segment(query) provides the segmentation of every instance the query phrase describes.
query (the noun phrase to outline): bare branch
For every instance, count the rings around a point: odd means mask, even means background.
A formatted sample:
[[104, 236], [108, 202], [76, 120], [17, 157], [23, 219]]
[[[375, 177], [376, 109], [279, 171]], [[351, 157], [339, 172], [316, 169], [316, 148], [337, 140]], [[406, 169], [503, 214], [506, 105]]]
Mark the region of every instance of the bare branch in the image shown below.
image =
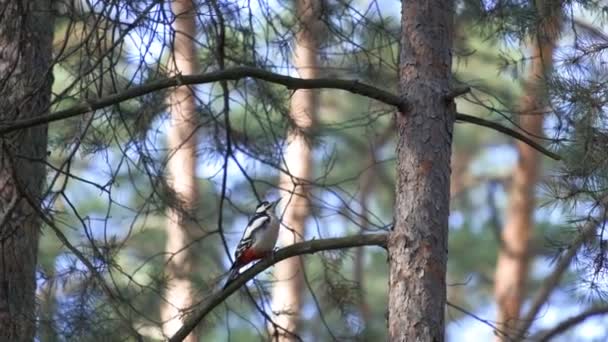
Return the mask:
[[518, 341], [522, 340], [541, 308], [547, 301], [559, 282], [563, 274], [567, 269], [580, 248], [592, 235], [596, 227], [596, 221], [591, 219], [583, 228], [566, 253], [560, 257], [552, 273], [547, 278], [542, 285], [539, 291], [534, 298], [528, 312], [521, 320], [518, 328], [515, 333], [514, 341]]
[[[570, 18], [575, 26], [584, 30], [594, 38], [601, 41], [605, 43], [608, 43], [608, 35], [599, 28], [589, 23], [578, 18]], [[604, 45], [606, 44], [601, 44]]]
[[491, 321], [483, 318], [464, 308], [449, 301], [446, 301], [446, 305], [457, 310], [466, 315], [471, 317], [476, 320], [490, 327], [495, 331], [496, 335], [500, 337], [506, 341], [511, 341], [507, 333], [501, 330], [496, 326], [495, 322], [491, 322]]
[[[354, 80], [349, 80], [330, 78], [302, 79], [278, 74], [258, 68], [248, 67], [237, 67], [208, 73], [192, 75], [179, 75], [165, 79], [154, 81], [144, 85], [130, 88], [120, 93], [116, 93], [99, 99], [89, 99], [82, 103], [65, 110], [58, 111], [48, 115], [38, 116], [4, 125], [0, 125], [0, 135], [14, 131], [35, 126], [65, 119], [113, 105], [157, 91], [164, 89], [181, 85], [188, 85], [203, 84], [230, 80], [234, 81], [246, 78], [253, 78], [282, 85], [289, 89], [336, 89], [343, 90], [370, 98], [395, 107], [402, 113], [408, 113], [408, 103], [396, 95], [379, 88]], [[497, 123], [466, 114], [456, 113], [457, 120], [487, 127], [522, 141], [543, 154], [555, 160], [560, 160], [561, 156], [549, 151], [523, 134]], [[466, 92], [466, 88], [458, 88], [446, 96], [457, 96]]]
[[559, 323], [554, 327], [548, 330], [541, 332], [536, 338], [532, 338], [532, 340], [543, 342], [552, 340], [553, 338], [580, 323], [593, 316], [608, 314], [608, 305], [602, 305], [598, 306], [592, 307], [586, 310]]
[[354, 247], [375, 245], [386, 248], [387, 238], [387, 234], [371, 234], [367, 235], [358, 235], [340, 238], [335, 238], [316, 240], [312, 240], [294, 244], [279, 250], [271, 257], [262, 260], [236, 278], [224, 291], [217, 292], [209, 297], [202, 303], [201, 307], [195, 310], [186, 320], [184, 324], [169, 340], [171, 342], [181, 341], [216, 307], [223, 302], [233, 293], [248, 281], [271, 266], [280, 261], [297, 255], [312, 254], [321, 251]]
[[[108, 300], [114, 311], [119, 317], [122, 323], [135, 339], [137, 341], [143, 341], [143, 337], [139, 333], [130, 323], [128, 317], [123, 314], [119, 307], [118, 302], [123, 301], [118, 294], [115, 294], [111, 287], [107, 283], [104, 279], [103, 276], [85, 255], [72, 244], [55, 223], [39, 206], [38, 201], [30, 196], [25, 189], [23, 189], [17, 182], [18, 196], [24, 198], [29, 205], [36, 213], [41, 220], [50, 227], [57, 237], [65, 247], [73, 253], [76, 258], [80, 261], [96, 280], [101, 288], [108, 298]], [[4, 151], [12, 158], [9, 151]], [[18, 172], [13, 168], [12, 173]]]
[[457, 113], [456, 116], [456, 120], [462, 121], [493, 129], [494, 130], [510, 136], [523, 142], [546, 156], [555, 160], [561, 160], [560, 156], [548, 150], [527, 136], [519, 132], [514, 130], [495, 122], [487, 120], [467, 114]]
[[459, 87], [453, 88], [449, 93], [445, 95], [444, 100], [447, 101], [451, 101], [458, 97], [468, 93], [472, 90], [469, 86], [461, 86]]
[[160, 90], [181, 85], [188, 85], [203, 84], [224, 81], [234, 81], [246, 78], [253, 78], [283, 85], [289, 89], [318, 89], [322, 88], [343, 90], [368, 97], [396, 107], [405, 112], [407, 105], [397, 96], [391, 93], [356, 80], [346, 80], [330, 78], [305, 79], [286, 76], [258, 68], [248, 67], [237, 67], [223, 70], [201, 74], [189, 75], [179, 75], [161, 80], [154, 81], [144, 85], [130, 88], [122, 92], [98, 99], [89, 99], [85, 102], [67, 109], [47, 115], [19, 121], [6, 126], [0, 126], [0, 135], [13, 131], [80, 115], [84, 113], [110, 106]]

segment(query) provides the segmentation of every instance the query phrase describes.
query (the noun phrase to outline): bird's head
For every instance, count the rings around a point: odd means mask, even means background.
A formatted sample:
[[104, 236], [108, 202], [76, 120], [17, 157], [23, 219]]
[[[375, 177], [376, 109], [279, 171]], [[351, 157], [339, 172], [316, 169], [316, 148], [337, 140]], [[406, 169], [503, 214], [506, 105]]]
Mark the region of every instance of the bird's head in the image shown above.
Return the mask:
[[257, 207], [256, 209], [256, 213], [261, 213], [266, 212], [273, 209], [276, 205], [281, 199], [282, 198], [280, 198], [276, 200], [271, 202], [265, 201], [261, 202]]

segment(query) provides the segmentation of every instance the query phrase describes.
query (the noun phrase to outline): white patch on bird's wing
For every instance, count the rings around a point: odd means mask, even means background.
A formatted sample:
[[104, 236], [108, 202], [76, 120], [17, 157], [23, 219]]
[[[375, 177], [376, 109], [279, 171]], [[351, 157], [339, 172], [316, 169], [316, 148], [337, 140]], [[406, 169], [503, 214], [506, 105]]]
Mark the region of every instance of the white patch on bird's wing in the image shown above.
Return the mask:
[[254, 231], [266, 224], [270, 219], [270, 217], [266, 215], [261, 216], [253, 217], [249, 223], [247, 228], [244, 233], [243, 236], [242, 240], [246, 240], [251, 238]]
[[242, 252], [253, 244], [254, 237], [253, 235], [256, 230], [269, 222], [270, 218], [268, 215], [262, 214], [264, 215], [256, 215], [249, 220], [248, 226], [243, 235], [239, 243], [235, 252], [236, 259]]
[[269, 205], [269, 203], [267, 202], [261, 202], [256, 209], [256, 214], [258, 214], [262, 213], [266, 211]]

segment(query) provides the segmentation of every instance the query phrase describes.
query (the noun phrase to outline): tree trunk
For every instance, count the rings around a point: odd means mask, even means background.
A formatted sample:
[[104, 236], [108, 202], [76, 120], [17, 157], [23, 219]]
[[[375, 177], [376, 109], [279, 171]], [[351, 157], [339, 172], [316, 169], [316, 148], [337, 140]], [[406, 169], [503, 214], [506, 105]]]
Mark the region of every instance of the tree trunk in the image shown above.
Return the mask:
[[[361, 206], [361, 212], [358, 218], [360, 234], [365, 234], [369, 228], [369, 201], [378, 176], [377, 167], [378, 162], [376, 156], [378, 150], [385, 146], [388, 141], [394, 136], [394, 130], [395, 126], [392, 122], [391, 125], [377, 137], [369, 147], [367, 160], [363, 164], [364, 170], [359, 179], [359, 202]], [[369, 327], [372, 317], [372, 313], [366, 297], [365, 284], [365, 253], [366, 249], [362, 247], [355, 248], [353, 275], [353, 279], [359, 288], [358, 301], [358, 308], [362, 321], [364, 329], [363, 334], [363, 338], [367, 338], [366, 331]]]
[[[525, 284], [527, 279], [530, 249], [529, 243], [533, 225], [532, 216], [535, 205], [534, 192], [538, 177], [538, 172], [540, 160], [538, 152], [526, 144], [518, 140], [515, 144], [519, 157], [517, 164], [514, 169], [505, 225], [501, 235], [501, 247], [499, 251], [495, 277], [495, 296], [498, 307], [497, 325], [501, 331], [509, 334], [517, 326], [521, 307], [525, 294]], [[534, 38], [531, 47], [533, 59], [530, 66], [528, 77], [521, 100], [520, 127], [526, 132], [533, 136], [543, 136], [543, 112], [546, 107], [546, 96], [543, 87], [545, 75], [551, 70], [553, 53], [559, 30], [559, 20], [556, 12], [547, 13], [551, 8], [543, 8], [542, 1], [537, 3], [540, 12], [549, 15], [542, 15], [538, 36]], [[504, 336], [498, 334], [496, 339], [501, 340]]]
[[450, 182], [450, 193], [452, 199], [456, 198], [466, 190], [469, 185], [466, 183], [469, 181], [470, 177], [468, 170], [468, 167], [471, 159], [471, 155], [470, 151], [462, 151], [456, 150], [452, 153], [451, 160], [451, 168], [452, 172]]
[[[45, 179], [45, 164], [47, 145], [47, 125], [42, 125], [1, 136], [0, 147], [0, 341], [33, 341], [36, 331], [35, 303], [37, 250], [41, 224], [35, 210], [28, 205], [24, 195], [33, 203], [40, 203]], [[53, 23], [50, 0], [0, 0], [0, 122], [7, 123], [47, 114], [50, 101], [52, 78], [51, 66]]]
[[[305, 224], [310, 211], [310, 207], [308, 195], [309, 189], [308, 183], [311, 177], [312, 152], [310, 143], [307, 139], [314, 122], [317, 109], [317, 98], [315, 90], [302, 89], [296, 91], [292, 96], [290, 106], [290, 116], [293, 122], [293, 127], [287, 136], [287, 147], [285, 153], [285, 166], [289, 174], [281, 174], [279, 185], [285, 208], [282, 221], [284, 226], [281, 230], [280, 239], [282, 245], [286, 246], [303, 240], [305, 230]], [[303, 279], [300, 256], [282, 261], [276, 265], [274, 273], [276, 280], [272, 293], [272, 310], [274, 314], [274, 321], [279, 327], [270, 327], [271, 336], [277, 341], [291, 341], [298, 329], [299, 313], [302, 302], [302, 289]], [[296, 35], [293, 62], [301, 78], [316, 78], [318, 70], [317, 53], [318, 47], [317, 34], [320, 5], [320, 0], [297, 0], [297, 17], [300, 21], [300, 28]]]
[[54, 274], [46, 275], [46, 279], [44, 283], [40, 284], [38, 291], [38, 332], [37, 336], [40, 342], [51, 342], [58, 341], [59, 337], [57, 333], [55, 322], [55, 315], [58, 311], [55, 293], [55, 285]]
[[[168, 211], [166, 250], [167, 254], [167, 262], [166, 275], [168, 279], [165, 301], [161, 309], [161, 316], [164, 322], [163, 329], [164, 334], [171, 336], [181, 327], [183, 311], [191, 307], [194, 301], [191, 277], [195, 262], [191, 244], [194, 238], [194, 217], [196, 213], [198, 196], [196, 173], [197, 116], [195, 98], [192, 89], [186, 85], [174, 89], [168, 97], [168, 102], [171, 122], [168, 134], [168, 140], [170, 157], [168, 161], [168, 182], [175, 197], [170, 204]], [[173, 46], [173, 56], [169, 66], [172, 74], [181, 74], [186, 75], [196, 73], [197, 63], [193, 38], [196, 34], [195, 10], [192, 0], [177, 0], [172, 2], [172, 10], [175, 16], [173, 27], [175, 34]], [[186, 341], [199, 341], [194, 331], [187, 337]]]
[[428, 0], [402, 1], [402, 19], [400, 73], [400, 95], [410, 104], [406, 112], [398, 114], [397, 177], [395, 211], [395, 225], [388, 242], [389, 266], [389, 309], [388, 328], [390, 341], [444, 341], [444, 311], [446, 300], [446, 275], [450, 179], [450, 161], [452, 136], [455, 114], [453, 103], [443, 100], [449, 89], [449, 82], [451, 75], [451, 56], [454, 5], [452, 1]]

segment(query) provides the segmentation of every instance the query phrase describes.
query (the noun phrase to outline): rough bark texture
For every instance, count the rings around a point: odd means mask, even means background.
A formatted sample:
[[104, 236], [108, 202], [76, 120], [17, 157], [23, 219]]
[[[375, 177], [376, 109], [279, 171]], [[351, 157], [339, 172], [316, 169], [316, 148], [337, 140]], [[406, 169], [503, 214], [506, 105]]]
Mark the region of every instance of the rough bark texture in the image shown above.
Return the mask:
[[[168, 336], [173, 335], [182, 325], [183, 310], [191, 307], [193, 303], [193, 293], [191, 277], [195, 262], [191, 244], [195, 237], [193, 219], [196, 212], [198, 197], [196, 174], [197, 115], [195, 98], [192, 89], [187, 86], [176, 87], [170, 94], [168, 100], [171, 123], [168, 134], [170, 157], [168, 164], [169, 177], [168, 181], [175, 195], [175, 199], [168, 211], [166, 250], [168, 256], [166, 274], [168, 281], [165, 300], [160, 312], [164, 323], [163, 332]], [[178, 0], [172, 2], [172, 10], [176, 18], [173, 24], [175, 35], [173, 47], [173, 57], [169, 62], [172, 73], [187, 75], [197, 72], [197, 63], [194, 43], [191, 37], [195, 37], [195, 14], [192, 0]], [[199, 341], [195, 331], [186, 338], [186, 341]]]
[[[301, 241], [304, 236], [306, 220], [310, 211], [310, 205], [308, 196], [309, 188], [306, 184], [311, 178], [312, 151], [307, 136], [313, 126], [318, 105], [316, 91], [309, 89], [296, 90], [292, 96], [290, 106], [290, 117], [294, 126], [287, 136], [287, 147], [285, 153], [285, 166], [290, 174], [281, 174], [280, 181], [281, 194], [285, 208], [282, 221], [284, 227], [281, 231], [279, 239], [282, 245], [286, 246]], [[272, 310], [274, 314], [274, 321], [280, 328], [271, 326], [270, 332], [275, 341], [291, 341], [298, 329], [299, 317], [302, 300], [302, 293], [303, 278], [300, 257], [294, 257], [281, 262], [276, 265], [274, 273], [276, 281], [272, 291]], [[296, 37], [293, 59], [294, 66], [302, 78], [316, 78], [318, 70], [317, 53], [318, 47], [317, 34], [320, 0], [297, 0], [297, 17], [300, 21], [300, 27]]]
[[[33, 341], [36, 332], [35, 301], [35, 273], [40, 223], [35, 212], [22, 197], [27, 196], [35, 202], [39, 202], [45, 177], [45, 162], [47, 146], [47, 125], [42, 125], [0, 137], [0, 148], [0, 341]], [[52, 81], [51, 65], [53, 24], [49, 0], [0, 0], [0, 121], [4, 123], [48, 114]]]
[[[528, 274], [530, 248], [529, 244], [533, 226], [532, 215], [535, 205], [534, 191], [538, 178], [538, 172], [540, 161], [540, 154], [528, 145], [518, 140], [515, 144], [519, 157], [513, 173], [510, 195], [505, 224], [501, 236], [501, 247], [499, 251], [495, 277], [495, 296], [498, 307], [497, 325], [503, 332], [510, 334], [518, 323], [522, 303], [525, 298], [525, 286]], [[520, 127], [533, 136], [543, 136], [543, 113], [546, 107], [546, 96], [543, 88], [545, 75], [551, 70], [553, 53], [559, 30], [559, 20], [554, 12], [549, 12], [551, 7], [542, 7], [545, 2], [539, 0], [538, 4], [540, 13], [544, 13], [542, 21], [539, 25], [538, 36], [534, 38], [531, 44], [531, 52], [533, 57], [521, 100]], [[497, 339], [501, 340], [504, 336], [497, 335]]]
[[397, 123], [398, 134], [397, 153], [397, 182], [395, 212], [395, 226], [388, 243], [389, 261], [389, 312], [388, 325], [390, 341], [444, 341], [444, 311], [446, 300], [446, 273], [448, 230], [451, 143], [455, 113], [453, 104], [445, 101], [444, 96], [449, 90], [453, 20], [453, 1], [429, 0], [402, 1], [402, 26], [400, 72], [400, 95], [410, 103], [407, 112], [398, 114]]

